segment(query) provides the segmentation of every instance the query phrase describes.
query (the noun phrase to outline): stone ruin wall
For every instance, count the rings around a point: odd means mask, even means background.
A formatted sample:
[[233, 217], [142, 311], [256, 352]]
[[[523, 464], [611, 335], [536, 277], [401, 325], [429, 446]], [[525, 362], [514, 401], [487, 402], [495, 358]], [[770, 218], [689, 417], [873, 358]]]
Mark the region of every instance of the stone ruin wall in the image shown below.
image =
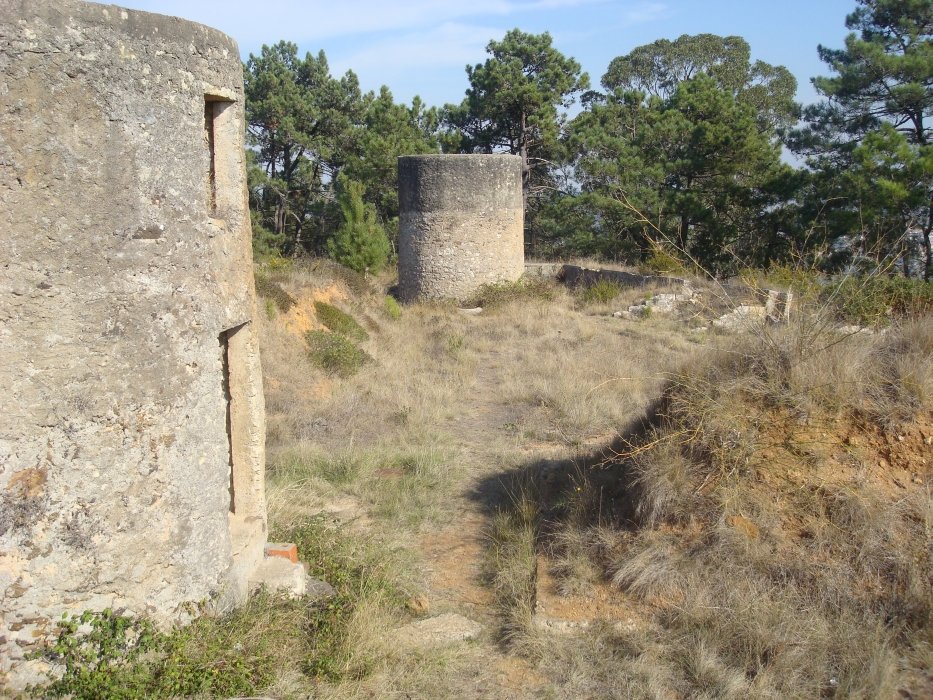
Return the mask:
[[520, 157], [505, 155], [423, 155], [400, 157], [399, 163], [400, 232], [399, 237], [399, 293], [404, 301], [432, 299], [466, 299], [485, 283], [516, 280], [524, 273], [523, 206]]
[[0, 3], [0, 354], [0, 382], [5, 398], [0, 429], [0, 687], [34, 662], [18, 663], [63, 613], [110, 607], [168, 622], [181, 616], [184, 601], [210, 600], [222, 606], [242, 598], [265, 541], [263, 398], [257, 344], [251, 322], [255, 311], [245, 179], [242, 69], [236, 42], [215, 30], [179, 19], [70, 0], [5, 0]]

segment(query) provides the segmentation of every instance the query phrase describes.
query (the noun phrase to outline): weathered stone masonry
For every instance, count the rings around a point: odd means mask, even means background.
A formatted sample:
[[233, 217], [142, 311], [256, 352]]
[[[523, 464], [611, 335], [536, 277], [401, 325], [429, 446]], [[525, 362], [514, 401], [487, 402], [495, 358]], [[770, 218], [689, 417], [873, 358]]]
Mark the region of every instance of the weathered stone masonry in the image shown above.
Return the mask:
[[180, 615], [183, 601], [215, 600], [222, 605], [243, 598], [251, 572], [261, 560], [266, 531], [263, 485], [264, 415], [258, 351], [252, 323], [255, 311], [244, 167], [242, 70], [236, 43], [216, 30], [178, 19], [70, 0], [2, 0], [0, 18], [0, 390], [0, 686], [24, 673], [23, 655], [64, 613], [112, 607], [169, 621]]
[[524, 271], [523, 233], [523, 208], [520, 157], [506, 155], [424, 155], [400, 157], [399, 163], [400, 236], [399, 245], [399, 294], [405, 302], [421, 299], [466, 299], [485, 283], [517, 280]]

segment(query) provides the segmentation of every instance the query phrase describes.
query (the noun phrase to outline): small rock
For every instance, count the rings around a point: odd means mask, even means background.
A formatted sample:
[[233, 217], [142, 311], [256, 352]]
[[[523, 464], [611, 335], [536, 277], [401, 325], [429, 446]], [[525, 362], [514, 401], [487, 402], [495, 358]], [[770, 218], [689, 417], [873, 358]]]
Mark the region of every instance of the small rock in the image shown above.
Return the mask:
[[733, 311], [724, 315], [718, 319], [711, 321], [714, 326], [728, 330], [737, 330], [749, 327], [761, 322], [766, 317], [766, 311], [764, 306], [757, 306], [743, 305], [738, 307]]
[[427, 612], [430, 607], [428, 599], [425, 595], [415, 595], [406, 602], [406, 607], [411, 611], [417, 614], [423, 614]]
[[306, 579], [305, 595], [314, 600], [328, 599], [336, 595], [336, 591], [330, 584], [325, 581], [308, 576]]
[[438, 646], [473, 639], [479, 636], [482, 631], [482, 625], [461, 615], [453, 613], [447, 613], [441, 615], [405, 625], [397, 630], [397, 640], [400, 644], [410, 646]]
[[483, 307], [476, 307], [474, 308], [458, 308], [458, 311], [466, 315], [480, 315], [483, 311]]

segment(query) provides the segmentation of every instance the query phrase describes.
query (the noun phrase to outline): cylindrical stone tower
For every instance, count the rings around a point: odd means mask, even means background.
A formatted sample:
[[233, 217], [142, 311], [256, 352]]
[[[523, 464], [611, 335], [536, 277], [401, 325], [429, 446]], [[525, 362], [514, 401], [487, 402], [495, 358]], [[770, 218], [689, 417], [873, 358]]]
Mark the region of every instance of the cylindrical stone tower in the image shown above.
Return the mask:
[[218, 31], [180, 19], [72, 0], [1, 0], [0, 5], [0, 358], [0, 384], [6, 401], [0, 415], [0, 687], [39, 680], [40, 661], [25, 660], [38, 642], [52, 634], [62, 614], [109, 607], [169, 622], [183, 615], [186, 601], [236, 602], [244, 597], [254, 571], [262, 564], [266, 531], [263, 397], [257, 338], [244, 153], [244, 102], [242, 68], [237, 43]]
[[466, 299], [485, 283], [517, 280], [524, 271], [523, 237], [523, 205], [520, 157], [508, 155], [438, 155], [400, 156], [399, 169], [400, 229], [399, 236], [399, 288], [402, 301], [436, 299]]

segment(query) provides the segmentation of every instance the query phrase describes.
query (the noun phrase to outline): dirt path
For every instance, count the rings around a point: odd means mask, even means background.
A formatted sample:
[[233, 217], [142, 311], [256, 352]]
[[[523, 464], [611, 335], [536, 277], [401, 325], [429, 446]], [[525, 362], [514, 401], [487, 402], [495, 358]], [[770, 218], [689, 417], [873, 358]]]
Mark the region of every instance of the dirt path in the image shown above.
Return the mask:
[[524, 658], [509, 653], [499, 639], [501, 621], [496, 610], [493, 592], [484, 580], [489, 516], [507, 496], [497, 478], [507, 466], [501, 463], [502, 444], [491, 436], [503, 433], [504, 427], [521, 419], [523, 409], [503, 402], [497, 389], [500, 385], [500, 368], [495, 357], [487, 357], [477, 368], [472, 386], [462, 397], [459, 412], [443, 426], [455, 439], [461, 462], [458, 483], [452, 491], [456, 496], [450, 503], [452, 517], [449, 524], [420, 536], [417, 545], [425, 564], [425, 578], [430, 609], [440, 612], [455, 612], [483, 624], [484, 633], [477, 643], [476, 654], [484, 660], [484, 673], [477, 677], [472, 688], [463, 688], [463, 697], [490, 698], [539, 698], [546, 681]]

